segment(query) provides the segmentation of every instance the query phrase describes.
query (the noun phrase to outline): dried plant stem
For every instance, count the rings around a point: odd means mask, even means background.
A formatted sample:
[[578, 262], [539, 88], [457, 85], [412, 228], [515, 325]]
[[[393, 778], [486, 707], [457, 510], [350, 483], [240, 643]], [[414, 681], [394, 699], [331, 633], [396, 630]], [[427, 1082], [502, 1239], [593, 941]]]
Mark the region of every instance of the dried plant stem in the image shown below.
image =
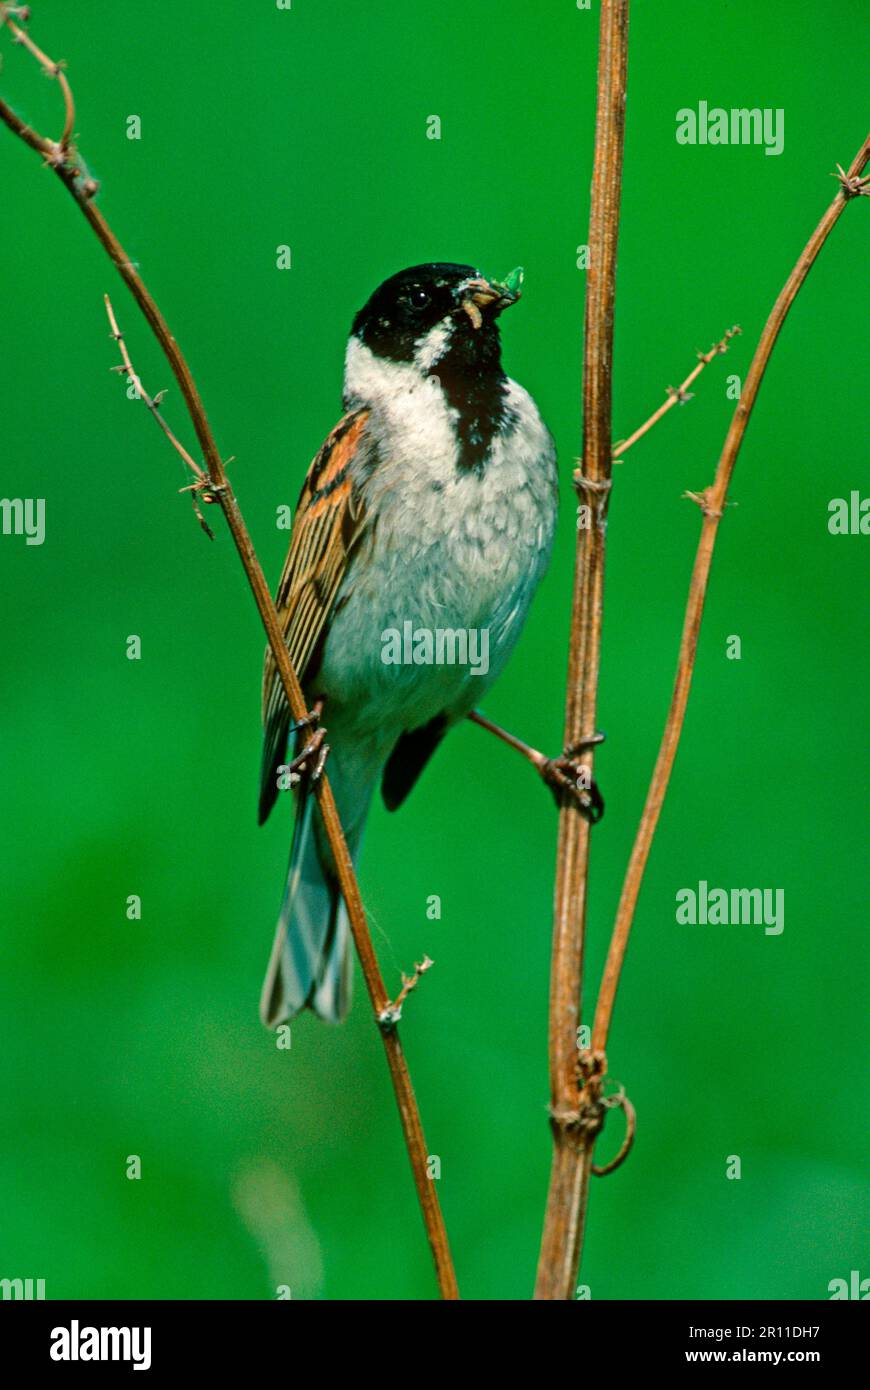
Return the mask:
[[[575, 745], [595, 734], [602, 615], [605, 525], [612, 466], [611, 393], [616, 259], [623, 155], [629, 7], [628, 0], [601, 0], [596, 129], [591, 203], [584, 339], [583, 392], [583, 447], [579, 491], [587, 500], [597, 524], [578, 531], [567, 686], [565, 746]], [[577, 1032], [581, 995], [587, 898], [590, 827], [575, 804], [565, 804], [560, 813], [556, 879], [549, 1024], [550, 1108], [554, 1145], [549, 1190], [534, 1298], [567, 1300], [573, 1294], [582, 1241], [592, 1148], [587, 1126], [595, 1117], [586, 1113], [578, 1070]], [[594, 754], [587, 756], [591, 772]]]
[[628, 438], [614, 445], [613, 454], [615, 463], [621, 462], [626, 452], [642, 437], [670, 410], [676, 405], [684, 403], [692, 397], [688, 389], [715, 356], [726, 353], [731, 339], [742, 331], [736, 324], [724, 334], [723, 338], [706, 353], [698, 353], [698, 363], [678, 388], [667, 387], [667, 400]]
[[37, 61], [46, 75], [57, 80], [63, 94], [65, 110], [64, 127], [61, 136], [52, 153], [53, 158], [63, 155], [69, 147], [73, 135], [75, 118], [75, 109], [72, 91], [63, 69], [63, 65], [52, 60], [35, 44], [26, 30], [14, 22], [13, 16], [19, 14], [24, 10], [29, 14], [28, 7], [9, 6], [0, 4], [0, 24], [5, 23], [14, 42], [26, 48]]
[[[74, 149], [62, 142], [61, 148], [27, 126], [5, 102], [0, 99], [0, 117], [13, 133], [44, 157], [71, 195], [130, 291], [158, 341], [182, 393], [205, 462], [207, 493], [222, 509], [255, 600], [294, 720], [302, 720], [308, 712], [303, 693], [289, 658], [275, 606], [223, 464], [197, 386], [186, 361], [159, 308], [104, 217], [92, 200], [96, 187], [86, 175]], [[408, 1067], [395, 1024], [386, 1016], [390, 1002], [375, 954], [355, 875], [327, 775], [316, 784], [315, 793], [335, 861], [339, 885], [348, 910], [354, 940], [387, 1059], [419, 1201], [443, 1298], [458, 1299], [458, 1290], [446, 1232], [434, 1183], [427, 1174], [428, 1153]], [[60, 68], [27, 41], [27, 45], [45, 69], [61, 77]], [[72, 99], [64, 76], [62, 83], [67, 109], [65, 140], [71, 124]], [[0, 5], [0, 25], [5, 22], [16, 38], [19, 31]]]
[[810, 238], [772, 308], [758, 344], [720, 456], [713, 484], [698, 494], [687, 494], [699, 503], [704, 516], [690, 584], [673, 693], [656, 763], [624, 880], [595, 1015], [592, 1038], [592, 1050], [603, 1050], [607, 1043], [615, 999], [646, 864], [668, 786], [682, 730], [693, 674], [697, 645], [716, 538], [735, 464], [772, 350], [789, 311], [824, 244], [848, 202], [866, 191], [867, 183], [860, 178], [870, 158], [870, 134], [846, 172], [840, 175], [840, 189]]
[[105, 295], [104, 300], [113, 338], [117, 341], [122, 357], [122, 365], [111, 369], [125, 374], [161, 429], [165, 434], [170, 443], [193, 474], [200, 486], [206, 489], [209, 481], [208, 477], [177, 438], [162, 416], [159, 409], [160, 402], [159, 397], [153, 398], [149, 396], [133, 366], [124, 338], [120, 330], [109, 296]]

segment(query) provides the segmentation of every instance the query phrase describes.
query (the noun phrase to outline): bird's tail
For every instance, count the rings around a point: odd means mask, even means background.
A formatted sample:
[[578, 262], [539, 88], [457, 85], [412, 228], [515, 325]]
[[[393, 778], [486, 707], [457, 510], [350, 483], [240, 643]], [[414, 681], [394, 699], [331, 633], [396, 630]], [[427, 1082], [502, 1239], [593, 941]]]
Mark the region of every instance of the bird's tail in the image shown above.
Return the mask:
[[[348, 916], [335, 876], [323, 862], [314, 823], [314, 797], [302, 791], [293, 835], [287, 879], [272, 950], [260, 999], [260, 1018], [267, 1027], [274, 1028], [308, 1007], [326, 1021], [338, 1023], [347, 1015], [351, 999], [352, 968]], [[359, 848], [359, 831], [348, 846], [355, 860]]]

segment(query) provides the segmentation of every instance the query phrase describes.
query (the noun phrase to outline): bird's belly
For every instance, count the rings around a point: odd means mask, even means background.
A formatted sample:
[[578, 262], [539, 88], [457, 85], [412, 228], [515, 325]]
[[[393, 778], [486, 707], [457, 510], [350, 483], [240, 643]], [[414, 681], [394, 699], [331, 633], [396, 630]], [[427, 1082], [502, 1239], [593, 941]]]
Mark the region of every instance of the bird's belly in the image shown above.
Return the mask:
[[544, 538], [532, 515], [515, 517], [509, 526], [502, 514], [487, 528], [478, 511], [471, 529], [462, 515], [430, 511], [411, 527], [406, 516], [392, 527], [389, 516], [381, 515], [371, 545], [358, 555], [336, 605], [317, 683], [330, 706], [339, 706], [361, 730], [371, 723], [408, 728], [420, 726], [444, 711], [458, 719], [473, 707], [502, 669], [517, 638], [549, 550], [549, 531]]

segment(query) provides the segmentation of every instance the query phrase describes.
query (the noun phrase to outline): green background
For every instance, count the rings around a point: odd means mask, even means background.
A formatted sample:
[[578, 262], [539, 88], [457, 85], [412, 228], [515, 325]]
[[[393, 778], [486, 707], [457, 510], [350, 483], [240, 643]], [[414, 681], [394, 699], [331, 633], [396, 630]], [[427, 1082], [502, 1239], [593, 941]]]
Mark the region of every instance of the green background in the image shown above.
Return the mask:
[[[270, 1298], [285, 1283], [296, 1297], [428, 1299], [436, 1292], [381, 1051], [360, 984], [350, 1022], [334, 1030], [305, 1015], [281, 1052], [256, 1014], [284, 874], [290, 807], [256, 830], [261, 629], [221, 516], [211, 545], [191, 517], [180, 464], [115, 375], [101, 296], [109, 289], [148, 390], [169, 387], [165, 416], [190, 441], [179, 396], [141, 318], [67, 195], [31, 153], [0, 128], [3, 372], [0, 494], [47, 499], [44, 546], [2, 536], [2, 1125], [0, 1129], [0, 1277], [45, 1277], [48, 1297]], [[640, 1115], [631, 1162], [592, 1192], [582, 1278], [596, 1298], [826, 1298], [828, 1282], [863, 1266], [862, 1224], [867, 802], [867, 537], [828, 535], [827, 502], [867, 484], [858, 420], [867, 387], [862, 295], [870, 206], [850, 206], [802, 292], [775, 352], [742, 453], [718, 547], [685, 734], [640, 905], [608, 1052]], [[187, 351], [268, 577], [277, 579], [286, 543], [275, 508], [295, 501], [308, 461], [339, 414], [343, 346], [353, 312], [386, 274], [425, 259], [469, 260], [496, 274], [525, 265], [526, 297], [504, 326], [506, 368], [534, 393], [559, 445], [564, 500], [555, 558], [511, 667], [485, 703], [486, 712], [552, 753], [560, 746], [574, 528], [570, 475], [579, 444], [583, 277], [574, 249], [586, 240], [594, 115], [597, 8], [484, 0], [401, 3], [122, 5], [41, 0], [31, 27], [37, 42], [70, 65], [81, 151], [102, 184], [100, 202]], [[858, 63], [868, 38], [864, 3], [662, 1], [633, 7], [616, 333], [615, 434], [627, 436], [735, 320], [745, 333], [618, 470], [611, 508], [600, 721], [609, 738], [597, 765], [609, 812], [594, 836], [588, 981], [597, 983], [621, 880], [667, 708], [699, 515], [680, 493], [709, 483], [729, 419], [728, 374], [743, 376], [771, 303], [866, 131]], [[361, 880], [389, 987], [426, 951], [437, 963], [407, 1007], [403, 1031], [465, 1296], [525, 1299], [532, 1287], [548, 1173], [546, 1020], [556, 812], [521, 760], [470, 725], [453, 734], [400, 814], [373, 811]], [[785, 108], [785, 152], [676, 145], [675, 112], [698, 103]], [[698, 884], [785, 889], [785, 930], [676, 925], [675, 893]], [[3, 35], [2, 93], [40, 129], [60, 134], [60, 94]], [[142, 922], [125, 919], [126, 895], [142, 895]], [[142, 636], [142, 661], [126, 660], [127, 635]], [[742, 660], [725, 659], [728, 635], [742, 637]], [[129, 1154], [142, 1156], [142, 1180], [126, 1179]], [[428, 115], [441, 115], [442, 140], [426, 139]], [[292, 246], [292, 270], [275, 268], [279, 245]], [[441, 895], [441, 921], [426, 919], [428, 895]], [[741, 1180], [725, 1179], [728, 1155], [742, 1158]], [[127, 139], [128, 115], [141, 116], [141, 140]], [[618, 1119], [599, 1152], [616, 1150]]]

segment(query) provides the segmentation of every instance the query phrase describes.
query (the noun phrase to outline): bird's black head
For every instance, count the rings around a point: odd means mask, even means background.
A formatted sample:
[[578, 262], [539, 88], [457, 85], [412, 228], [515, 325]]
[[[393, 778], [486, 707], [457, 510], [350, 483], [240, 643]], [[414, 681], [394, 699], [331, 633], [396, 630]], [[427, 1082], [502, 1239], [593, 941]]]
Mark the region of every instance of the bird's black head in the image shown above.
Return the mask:
[[467, 375], [500, 372], [500, 346], [496, 320], [501, 311], [519, 297], [522, 272], [514, 271], [505, 284], [486, 279], [471, 265], [436, 263], [413, 266], [389, 278], [378, 288], [354, 319], [352, 332], [374, 355], [396, 362], [415, 362], [423, 372], [440, 374], [443, 370]]

